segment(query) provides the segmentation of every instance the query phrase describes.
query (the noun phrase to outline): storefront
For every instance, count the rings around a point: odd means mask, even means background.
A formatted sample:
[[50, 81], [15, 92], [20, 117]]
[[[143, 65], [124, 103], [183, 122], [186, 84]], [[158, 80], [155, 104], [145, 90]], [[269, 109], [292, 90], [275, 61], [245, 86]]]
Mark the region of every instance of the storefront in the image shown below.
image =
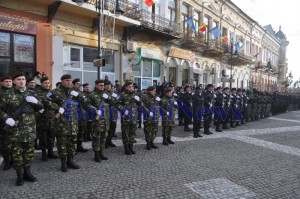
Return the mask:
[[51, 68], [52, 58], [51, 50], [52, 46], [51, 38], [51, 24], [47, 23], [47, 18], [40, 16], [17, 11], [10, 9], [0, 8], [0, 76], [8, 74], [12, 75], [18, 72], [24, 72], [27, 78], [34, 76], [35, 70], [45, 74], [51, 78], [52, 74]]

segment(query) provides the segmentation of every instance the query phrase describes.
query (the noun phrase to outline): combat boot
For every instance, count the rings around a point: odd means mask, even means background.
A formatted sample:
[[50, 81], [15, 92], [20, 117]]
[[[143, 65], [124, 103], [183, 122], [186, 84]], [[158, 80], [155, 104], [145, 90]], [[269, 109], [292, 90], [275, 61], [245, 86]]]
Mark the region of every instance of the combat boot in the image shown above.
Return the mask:
[[100, 155], [99, 156], [99, 151], [95, 151], [94, 161], [95, 160], [97, 162], [101, 162]]
[[107, 158], [103, 153], [103, 148], [101, 151], [100, 149], [99, 155], [101, 160], [108, 160], [108, 156]]
[[133, 149], [133, 144], [129, 144], [129, 149], [132, 154], [136, 154], [136, 153]]
[[167, 139], [168, 144], [176, 144], [171, 140], [171, 136], [168, 136]]
[[124, 147], [126, 156], [127, 155], [131, 155], [131, 152], [129, 148], [129, 145], [126, 145], [125, 143]]
[[146, 146], [146, 150], [151, 150], [151, 146], [150, 142], [147, 142]]
[[150, 143], [151, 148], [157, 149], [158, 148], [154, 143], [153, 141], [151, 142]]
[[80, 169], [80, 166], [75, 163], [74, 160], [74, 156], [72, 155], [68, 155], [67, 158], [67, 167], [69, 168], [76, 169]]
[[24, 167], [24, 172], [23, 179], [27, 181], [33, 182], [37, 181], [37, 178], [33, 176], [30, 170], [30, 166], [26, 166], [28, 167]]
[[194, 132], [194, 133], [193, 137], [196, 138], [198, 138], [197, 132]]
[[80, 152], [81, 152], [85, 153], [89, 151], [88, 150], [83, 148], [82, 143], [82, 141], [77, 141], [77, 150], [75, 151]]
[[67, 172], [68, 171], [66, 157], [61, 157], [61, 171], [63, 172]]
[[57, 159], [58, 157], [59, 156], [55, 154], [52, 147], [51, 147], [49, 148], [48, 149], [48, 157], [52, 159]]
[[167, 146], [169, 144], [166, 137], [163, 137], [163, 143], [162, 144]]
[[108, 146], [112, 147], [116, 147], [116, 145], [112, 142], [111, 138], [109, 139], [108, 140]]
[[105, 148], [108, 149], [109, 148], [108, 139], [105, 141]]
[[227, 123], [224, 123], [223, 125], [223, 129], [230, 129], [227, 125]]
[[42, 149], [42, 161], [47, 161], [48, 160], [47, 155], [46, 149]]
[[222, 132], [222, 128], [221, 130], [220, 125], [217, 125], [216, 128], [217, 133], [218, 132]]
[[197, 135], [198, 137], [202, 137], [199, 132], [198, 130]]
[[16, 185], [18, 186], [22, 186], [24, 184], [23, 173], [23, 169], [16, 169], [17, 176]]
[[3, 170], [9, 170], [11, 165], [10, 159], [10, 155], [9, 154], [5, 154], [4, 156], [3, 154], [4, 164]]

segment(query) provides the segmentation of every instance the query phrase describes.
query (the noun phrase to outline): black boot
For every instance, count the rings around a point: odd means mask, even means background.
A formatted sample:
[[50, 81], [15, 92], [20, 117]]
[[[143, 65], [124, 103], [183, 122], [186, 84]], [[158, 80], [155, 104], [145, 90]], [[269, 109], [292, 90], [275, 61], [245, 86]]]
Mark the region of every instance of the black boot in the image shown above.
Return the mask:
[[39, 144], [38, 145], [38, 141], [39, 140], [35, 139], [35, 145], [34, 143], [35, 150], [40, 150], [41, 148]]
[[22, 186], [24, 183], [23, 173], [23, 169], [16, 169], [17, 176], [16, 185], [18, 186]]
[[196, 138], [198, 138], [197, 132], [194, 132], [194, 133], [193, 137]]
[[236, 128], [235, 124], [232, 122], [231, 121], [230, 127], [232, 128]]
[[42, 161], [47, 161], [48, 159], [46, 149], [42, 149]]
[[163, 143], [161, 144], [168, 146], [166, 145], [170, 145], [169, 144], [166, 137], [163, 137]]
[[150, 142], [147, 142], [146, 147], [147, 150], [151, 150], [151, 147]]
[[108, 160], [108, 157], [107, 157], [103, 154], [103, 150], [100, 150], [99, 155], [101, 160]]
[[68, 171], [67, 164], [67, 158], [65, 157], [61, 157], [61, 171], [63, 172], [67, 172]]
[[180, 119], [178, 126], [183, 126], [183, 123]]
[[51, 147], [49, 148], [48, 149], [48, 157], [52, 159], [57, 159], [58, 157], [59, 156], [55, 154], [52, 147]]
[[157, 149], [158, 147], [152, 142], [150, 142], [151, 149], [152, 148]]
[[105, 148], [108, 149], [109, 147], [108, 138], [105, 142]]
[[5, 154], [4, 156], [3, 154], [4, 164], [3, 170], [9, 170], [11, 165], [10, 159], [10, 155], [9, 154]]
[[209, 131], [207, 127], [204, 127], [204, 134], [206, 135], [210, 135]]
[[136, 154], [136, 153], [133, 149], [133, 144], [129, 144], [129, 149], [132, 154]]
[[236, 126], [241, 126], [238, 120], [236, 123]]
[[67, 167], [69, 168], [76, 169], [80, 169], [80, 166], [75, 163], [74, 160], [74, 156], [72, 155], [68, 155], [67, 160]]
[[217, 125], [216, 128], [217, 133], [218, 132], [222, 132], [222, 128], [221, 130], [220, 125]]
[[127, 155], [131, 155], [131, 151], [129, 149], [129, 145], [124, 145], [125, 153]]
[[101, 162], [99, 151], [95, 151], [94, 161], [95, 160], [97, 162]]
[[223, 125], [223, 129], [230, 129], [225, 122]]
[[116, 147], [116, 146], [112, 141], [110, 138], [108, 141], [108, 145], [111, 147]]
[[192, 130], [187, 126], [185, 126], [184, 129], [185, 132], [190, 132]]
[[77, 150], [75, 151], [80, 152], [81, 152], [85, 153], [89, 151], [88, 150], [83, 148], [82, 145], [82, 141], [77, 141]]
[[92, 141], [92, 139], [90, 133], [88, 131], [87, 136], [87, 141]]
[[27, 181], [33, 182], [37, 181], [37, 178], [33, 176], [30, 170], [30, 166], [26, 167], [24, 167], [24, 172], [23, 179]]
[[202, 137], [199, 132], [198, 130], [197, 135], [198, 137]]
[[171, 136], [168, 136], [167, 138], [167, 142], [170, 144], [176, 144], [171, 140]]

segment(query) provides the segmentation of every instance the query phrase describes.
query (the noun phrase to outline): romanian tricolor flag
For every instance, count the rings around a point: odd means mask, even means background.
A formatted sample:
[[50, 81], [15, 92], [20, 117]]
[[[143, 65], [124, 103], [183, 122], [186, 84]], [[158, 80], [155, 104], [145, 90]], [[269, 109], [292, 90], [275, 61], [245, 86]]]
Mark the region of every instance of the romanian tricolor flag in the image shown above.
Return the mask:
[[203, 25], [199, 26], [199, 30], [202, 32], [205, 32], [207, 28], [206, 25], [207, 24], [201, 24]]
[[226, 36], [221, 37], [219, 38], [222, 39], [224, 41], [228, 41], [228, 37]]
[[143, 0], [145, 4], [149, 7], [150, 7], [154, 4], [153, 0]]

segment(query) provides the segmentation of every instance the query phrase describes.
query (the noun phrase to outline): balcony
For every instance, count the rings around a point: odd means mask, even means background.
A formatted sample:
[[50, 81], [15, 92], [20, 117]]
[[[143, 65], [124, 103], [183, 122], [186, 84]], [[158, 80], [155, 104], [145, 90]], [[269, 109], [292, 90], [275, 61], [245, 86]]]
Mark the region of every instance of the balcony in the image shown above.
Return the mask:
[[[132, 19], [139, 20], [140, 18], [140, 11], [138, 8], [138, 4], [131, 2], [127, 0], [119, 0], [119, 8], [125, 12], [122, 15]], [[116, 0], [104, 0], [104, 9], [109, 11], [112, 13], [116, 12], [115, 11], [116, 5]], [[92, 0], [91, 2], [93, 2]]]
[[191, 50], [203, 52], [204, 47], [206, 46], [205, 44], [205, 40], [204, 35], [200, 34], [199, 35], [193, 36], [187, 34], [185, 35], [184, 35], [181, 42], [181, 46], [184, 48], [190, 49]]
[[211, 58], [219, 58], [224, 55], [225, 50], [228, 48], [228, 44], [225, 42], [219, 39], [213, 39], [206, 41], [203, 51], [203, 56]]

